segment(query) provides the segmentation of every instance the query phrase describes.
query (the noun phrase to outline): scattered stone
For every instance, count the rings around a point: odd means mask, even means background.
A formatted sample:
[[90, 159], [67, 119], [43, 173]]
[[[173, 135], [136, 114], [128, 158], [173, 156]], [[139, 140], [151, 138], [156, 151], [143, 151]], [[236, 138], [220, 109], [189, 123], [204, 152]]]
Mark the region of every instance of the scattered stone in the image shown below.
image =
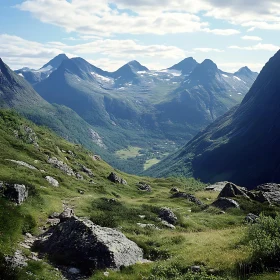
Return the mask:
[[172, 224], [168, 223], [167, 221], [161, 220], [161, 223], [166, 227], [172, 229], [176, 229], [176, 227]]
[[72, 156], [74, 157], [76, 155], [70, 150], [68, 150], [67, 153]]
[[66, 174], [70, 176], [75, 176], [75, 174], [73, 170], [68, 165], [63, 162], [59, 160], [55, 157], [52, 157], [47, 160], [48, 163], [53, 165], [56, 168], [60, 169], [62, 171]]
[[50, 259], [59, 265], [60, 259], [64, 266], [65, 265], [73, 266], [78, 269], [84, 274], [91, 274], [93, 270], [109, 268], [114, 269], [119, 269], [120, 267], [132, 265], [143, 260], [143, 251], [135, 243], [128, 239], [120, 232], [116, 230], [99, 226], [86, 219], [80, 219], [76, 217], [71, 217], [58, 225], [50, 229], [37, 240], [35, 241], [34, 246], [40, 252], [48, 255]]
[[14, 160], [8, 159], [5, 160], [8, 161], [9, 161], [21, 166], [34, 170], [38, 170], [37, 168], [25, 162], [21, 161]]
[[84, 190], [78, 190], [78, 193], [83, 195], [85, 193]]
[[4, 197], [5, 197], [19, 205], [21, 204], [27, 199], [28, 195], [28, 190], [26, 186], [25, 185], [15, 184], [11, 184], [3, 182], [0, 182], [0, 191]]
[[90, 180], [89, 183], [92, 184], [97, 184], [92, 180]]
[[49, 216], [50, 220], [51, 219], [59, 218], [60, 213], [56, 212], [55, 212], [50, 215]]
[[205, 188], [206, 191], [214, 191], [218, 192], [222, 191], [222, 190], [228, 182], [226, 181], [222, 181], [224, 182], [218, 182], [214, 184], [210, 185]]
[[244, 220], [246, 223], [250, 223], [251, 224], [256, 223], [259, 217], [258, 216], [251, 213], [249, 213], [245, 218]]
[[82, 171], [88, 174], [89, 177], [94, 177], [94, 175], [91, 169], [87, 168], [86, 166], [82, 165]]
[[21, 250], [17, 250], [14, 254], [13, 256], [5, 256], [5, 260], [8, 266], [14, 269], [16, 268], [20, 268], [28, 266], [27, 265], [27, 259], [23, 254]]
[[76, 178], [79, 180], [83, 180], [83, 176], [80, 174], [79, 173], [75, 173]]
[[25, 142], [29, 144], [33, 144], [35, 147], [39, 147], [38, 142], [37, 144], [38, 138], [36, 134], [33, 130], [33, 129], [28, 126], [23, 125], [22, 128], [25, 134], [23, 138], [24, 138]]
[[60, 223], [60, 219], [59, 218], [55, 218], [51, 219], [50, 218], [47, 220], [47, 224], [51, 225], [49, 226], [54, 226]]
[[59, 215], [59, 218], [61, 222], [65, 221], [75, 216], [74, 213], [73, 209], [66, 207], [63, 212]]
[[111, 172], [109, 176], [108, 177], [109, 180], [115, 183], [119, 183], [125, 185], [127, 184], [127, 182], [116, 174], [117, 173]]
[[203, 204], [203, 202], [202, 202], [193, 195], [192, 194], [188, 194], [184, 192], [177, 192], [173, 194], [172, 197], [173, 198], [184, 198], [200, 206], [204, 205]]
[[176, 193], [180, 192], [178, 188], [174, 187], [173, 186], [170, 190], [171, 193]]
[[226, 210], [230, 208], [240, 208], [239, 204], [234, 200], [232, 199], [226, 198], [220, 197], [222, 198], [219, 198], [214, 202], [210, 205], [218, 208], [220, 208], [222, 210]]
[[176, 223], [177, 219], [176, 215], [175, 215], [171, 209], [166, 207], [162, 207], [160, 210], [159, 217], [163, 220], [169, 223], [174, 225]]
[[140, 215], [138, 216], [142, 219], [145, 219], [146, 216], [144, 215]]
[[232, 197], [241, 196], [245, 198], [249, 199], [249, 196], [247, 195], [248, 191], [246, 188], [239, 187], [232, 183], [227, 183], [220, 193], [218, 197]]
[[201, 267], [199, 266], [191, 266], [191, 271], [194, 273], [200, 273], [201, 271]]
[[59, 187], [59, 182], [57, 180], [50, 176], [46, 176], [45, 178], [51, 185], [55, 187]]
[[143, 182], [139, 182], [138, 185], [138, 190], [147, 192], [151, 192], [152, 190], [151, 186]]
[[137, 223], [138, 226], [142, 228], [148, 228], [150, 229], [161, 230], [153, 224], [147, 224]]
[[103, 274], [105, 277], [109, 277], [109, 272], [104, 272]]

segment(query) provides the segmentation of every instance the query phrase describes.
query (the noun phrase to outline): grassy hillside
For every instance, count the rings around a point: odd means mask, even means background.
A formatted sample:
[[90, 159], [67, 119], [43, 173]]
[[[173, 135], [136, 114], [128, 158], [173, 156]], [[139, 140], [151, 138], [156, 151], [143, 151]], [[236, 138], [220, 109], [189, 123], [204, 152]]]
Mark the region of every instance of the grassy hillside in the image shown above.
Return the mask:
[[[24, 184], [29, 187], [29, 198], [20, 206], [16, 206], [4, 198], [0, 198], [0, 275], [0, 279], [40, 279], [49, 280], [62, 279], [62, 274], [46, 261], [29, 261], [28, 266], [18, 271], [4, 271], [3, 264], [3, 255], [12, 253], [19, 248], [27, 255], [31, 254], [29, 249], [21, 248], [19, 244], [23, 239], [25, 233], [40, 234], [40, 228], [45, 226], [48, 216], [54, 212], [61, 212], [64, 204], [74, 208], [76, 215], [89, 218], [94, 222], [102, 226], [117, 228], [143, 248], [146, 258], [151, 259], [151, 263], [132, 266], [119, 271], [109, 271], [109, 277], [105, 277], [102, 271], [97, 271], [90, 279], [218, 279], [238, 279], [243, 276], [247, 279], [273, 279], [276, 274], [263, 275], [259, 278], [254, 275], [248, 275], [240, 268], [242, 263], [246, 263], [251, 254], [247, 243], [243, 241], [247, 228], [243, 221], [246, 214], [253, 211], [257, 214], [264, 208], [259, 205], [248, 205], [247, 201], [240, 200], [242, 210], [233, 210], [221, 215], [219, 210], [212, 208], [201, 208], [190, 202], [181, 198], [171, 198], [170, 189], [176, 187], [183, 191], [192, 193], [204, 203], [209, 204], [215, 200], [217, 193], [204, 191], [205, 185], [192, 179], [175, 178], [163, 179], [142, 178], [115, 171], [119, 175], [127, 181], [128, 185], [117, 185], [109, 181], [107, 177], [114, 169], [103, 161], [93, 159], [93, 154], [79, 145], [71, 144], [54, 134], [44, 127], [39, 127], [9, 111], [0, 111], [0, 181]], [[166, 228], [157, 220], [159, 209], [164, 206], [170, 207], [178, 217], [178, 222], [174, 230]], [[58, 169], [47, 163], [48, 156], [58, 158], [83, 176], [84, 180], [79, 180], [72, 176], [68, 176]], [[142, 192], [137, 189], [138, 181], [144, 181], [152, 186], [152, 193]], [[191, 265], [199, 265], [205, 269], [205, 273], [199, 274], [192, 274], [187, 271]], [[55, 178], [59, 182], [60, 186], [56, 188], [50, 185], [45, 179], [47, 175]], [[33, 170], [6, 160], [24, 161], [38, 169]], [[95, 175], [93, 179], [81, 170], [81, 164], [91, 169]], [[139, 227], [137, 223], [153, 224], [161, 230]], [[36, 142], [39, 147], [30, 141], [30, 130], [25, 127], [31, 128], [36, 135]], [[279, 209], [268, 209], [272, 214]], [[214, 276], [209, 276], [210, 271]], [[115, 199], [112, 203], [109, 199]]]

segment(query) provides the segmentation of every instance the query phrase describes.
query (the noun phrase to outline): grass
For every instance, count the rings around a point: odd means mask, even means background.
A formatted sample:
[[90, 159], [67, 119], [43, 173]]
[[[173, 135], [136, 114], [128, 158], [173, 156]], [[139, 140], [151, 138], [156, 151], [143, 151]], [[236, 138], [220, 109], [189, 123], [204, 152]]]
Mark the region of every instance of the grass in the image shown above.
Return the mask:
[[152, 159], [147, 160], [144, 165], [144, 170], [146, 170], [152, 166], [160, 162], [160, 160], [156, 158], [152, 158]]
[[[243, 207], [239, 210], [232, 210], [222, 215], [214, 208], [203, 209], [182, 198], [171, 198], [170, 189], [176, 187], [183, 191], [192, 193], [206, 204], [211, 204], [217, 197], [217, 193], [204, 191], [205, 185], [193, 179], [186, 179], [181, 177], [162, 179], [149, 178], [126, 174], [113, 168], [103, 161], [94, 161], [91, 153], [79, 145], [70, 144], [43, 127], [38, 127], [14, 114], [7, 111], [0, 111], [0, 181], [14, 182], [27, 185], [30, 189], [28, 199], [20, 206], [16, 206], [4, 198], [0, 198], [0, 258], [5, 254], [12, 254], [18, 247], [24, 233], [29, 232], [39, 234], [39, 227], [45, 225], [48, 215], [54, 212], [61, 212], [63, 203], [73, 207], [77, 216], [88, 217], [98, 225], [118, 228], [130, 239], [136, 242], [143, 250], [146, 258], [153, 259], [153, 263], [139, 264], [118, 271], [111, 271], [108, 278], [103, 275], [104, 271], [96, 272], [91, 279], [145, 279], [150, 280], [153, 274], [158, 279], [169, 279], [158, 276], [165, 271], [172, 271], [176, 265], [175, 272], [181, 275], [178, 279], [193, 279], [180, 277], [185, 274], [190, 266], [197, 264], [209, 269], [214, 269], [218, 275], [238, 279], [239, 275], [236, 271], [237, 264], [247, 260], [249, 252], [247, 244], [241, 242], [247, 227], [243, 225], [243, 219], [252, 207], [260, 209], [259, 205], [252, 204], [239, 200]], [[27, 268], [19, 272], [12, 279], [61, 279], [60, 273], [47, 263], [30, 262]], [[163, 206], [170, 207], [178, 217], [178, 222], [174, 231], [166, 228], [157, 220], [159, 209]], [[54, 156], [61, 160], [84, 176], [83, 181], [67, 175], [47, 163], [47, 156]], [[29, 125], [36, 133], [40, 148], [36, 149], [32, 144], [26, 143], [26, 135], [16, 138], [13, 131], [21, 129], [22, 125]], [[119, 185], [111, 182], [106, 178], [112, 170], [127, 181], [128, 185]], [[33, 165], [44, 172], [29, 169], [4, 160], [6, 159], [21, 160]], [[152, 187], [152, 193], [140, 192], [137, 187], [138, 181], [144, 181]], [[46, 174], [55, 178], [60, 182], [60, 187], [55, 188], [48, 184], [45, 178]], [[140, 228], [136, 223], [151, 223], [156, 225], [160, 230]], [[96, 177], [91, 178], [81, 171], [81, 164], [86, 166], [92, 170]], [[62, 151], [73, 151], [74, 156]], [[78, 190], [83, 190], [85, 194], [80, 194]], [[95, 184], [89, 183], [92, 179]]]
[[121, 159], [122, 159], [126, 160], [130, 158], [134, 158], [141, 155], [140, 150], [142, 149], [138, 147], [129, 146], [127, 149], [123, 149], [115, 152], [116, 156], [117, 156]]

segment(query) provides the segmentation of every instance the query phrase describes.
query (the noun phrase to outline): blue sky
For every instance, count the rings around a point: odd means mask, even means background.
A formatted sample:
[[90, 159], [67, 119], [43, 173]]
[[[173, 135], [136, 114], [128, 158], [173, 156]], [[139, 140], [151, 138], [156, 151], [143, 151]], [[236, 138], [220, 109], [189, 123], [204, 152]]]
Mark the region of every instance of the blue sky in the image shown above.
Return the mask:
[[268, 59], [279, 49], [280, 43], [280, 0], [195, 0], [140, 0], [136, 1], [128, 0], [20, 0], [1, 0], [0, 5], [0, 57], [14, 69], [26, 66], [33, 68], [39, 68], [49, 60], [59, 53], [65, 53], [71, 57], [80, 56], [97, 66], [107, 70], [115, 70], [127, 62], [135, 59], [151, 69], [162, 69], [170, 66], [191, 55], [199, 62], [207, 58], [211, 59], [224, 71], [234, 71], [246, 65], [255, 71], [259, 71]]

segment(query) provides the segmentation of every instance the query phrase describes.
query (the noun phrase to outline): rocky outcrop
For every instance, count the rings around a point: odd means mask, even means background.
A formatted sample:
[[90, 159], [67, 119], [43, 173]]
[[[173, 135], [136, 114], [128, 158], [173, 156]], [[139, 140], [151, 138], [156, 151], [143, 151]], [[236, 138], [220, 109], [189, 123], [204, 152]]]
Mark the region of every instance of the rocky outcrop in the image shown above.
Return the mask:
[[139, 182], [138, 185], [138, 190], [147, 192], [151, 192], [152, 190], [151, 186], [146, 183], [142, 182]]
[[113, 172], [112, 171], [108, 177], [109, 180], [115, 183], [117, 183], [125, 185], [127, 184], [126, 180], [125, 180], [117, 175], [117, 174]]
[[59, 218], [61, 222], [66, 221], [67, 219], [71, 219], [70, 218], [75, 216], [74, 213], [73, 209], [72, 209], [68, 207], [67, 206], [64, 210], [58, 217]]
[[50, 176], [46, 176], [45, 178], [49, 183], [50, 184], [55, 187], [59, 187], [59, 182], [57, 180]]
[[48, 158], [47, 162], [52, 165], [56, 168], [60, 169], [61, 171], [70, 176], [75, 176], [75, 174], [73, 170], [68, 165], [63, 162], [59, 160], [55, 157], [51, 157], [53, 158]]
[[9, 161], [21, 166], [34, 170], [38, 170], [37, 168], [25, 162], [21, 161], [14, 160], [8, 159], [5, 160], [8, 161]]
[[176, 216], [170, 208], [166, 207], [162, 207], [160, 210], [159, 214], [159, 218], [160, 218], [165, 221], [173, 225], [177, 222], [177, 218]]
[[127, 266], [132, 265], [143, 260], [143, 251], [135, 243], [128, 239], [120, 232], [116, 230], [99, 226], [94, 224], [90, 221], [85, 219], [80, 219], [76, 217], [71, 217], [51, 228], [38, 239], [34, 244], [34, 248], [41, 253], [46, 255], [55, 263], [77, 268], [84, 274], [90, 275], [93, 271], [93, 270], [109, 268], [114, 269], [118, 269], [123, 266]]
[[246, 188], [239, 187], [232, 183], [230, 183], [228, 182], [221, 191], [218, 197], [232, 197], [241, 196], [245, 198], [249, 199], [249, 196], [247, 194], [248, 192]]
[[7, 266], [13, 269], [18, 268], [26, 267], [27, 265], [27, 258], [23, 255], [22, 251], [18, 250], [13, 254], [15, 255], [11, 256], [5, 256], [5, 259]]
[[183, 198], [189, 200], [189, 201], [194, 203], [200, 206], [204, 205], [203, 202], [202, 202], [193, 195], [192, 194], [188, 194], [184, 192], [175, 192], [172, 196], [172, 198]]
[[0, 182], [0, 192], [1, 192], [3, 196], [16, 203], [20, 205], [21, 204], [27, 199], [28, 195], [28, 190], [26, 186], [25, 185], [15, 184], [11, 184], [3, 182]]
[[263, 197], [266, 201], [271, 203], [280, 204], [280, 184], [272, 183], [266, 183], [268, 184], [263, 184], [258, 186], [257, 189], [261, 194]]
[[222, 197], [220, 198], [219, 198], [214, 202], [210, 205], [213, 206], [222, 210], [226, 210], [232, 208], [240, 208], [239, 204], [235, 200], [227, 198]]

